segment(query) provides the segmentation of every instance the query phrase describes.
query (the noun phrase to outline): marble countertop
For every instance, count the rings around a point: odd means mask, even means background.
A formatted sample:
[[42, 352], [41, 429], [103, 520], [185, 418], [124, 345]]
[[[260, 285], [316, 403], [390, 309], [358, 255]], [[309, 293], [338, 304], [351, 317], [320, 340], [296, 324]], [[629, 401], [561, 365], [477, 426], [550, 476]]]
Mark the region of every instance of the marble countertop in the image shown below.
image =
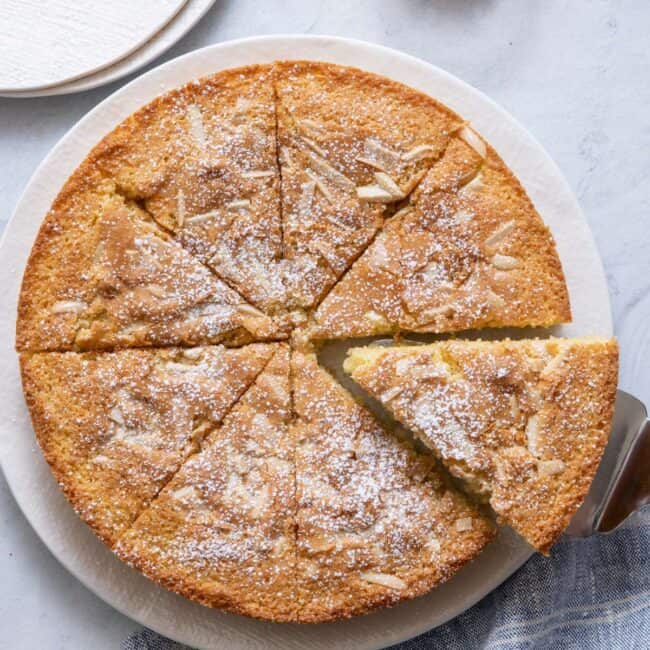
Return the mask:
[[[253, 35], [277, 33], [331, 34], [362, 39], [396, 48], [436, 64], [488, 94], [527, 127], [551, 154], [575, 191], [593, 229], [609, 280], [616, 333], [622, 348], [620, 387], [650, 403], [650, 339], [646, 317], [650, 312], [650, 185], [647, 179], [650, 160], [650, 49], [648, 45], [650, 3], [595, 0], [371, 0], [352, 2], [219, 0], [194, 30], [153, 65], [211, 43]], [[48, 552], [19, 511], [0, 474], [0, 649], [118, 649], [123, 638], [140, 627], [102, 602], [72, 577]], [[59, 138], [87, 111], [129, 79], [77, 95], [32, 99], [0, 99], [0, 226], [6, 223], [33, 171]]]

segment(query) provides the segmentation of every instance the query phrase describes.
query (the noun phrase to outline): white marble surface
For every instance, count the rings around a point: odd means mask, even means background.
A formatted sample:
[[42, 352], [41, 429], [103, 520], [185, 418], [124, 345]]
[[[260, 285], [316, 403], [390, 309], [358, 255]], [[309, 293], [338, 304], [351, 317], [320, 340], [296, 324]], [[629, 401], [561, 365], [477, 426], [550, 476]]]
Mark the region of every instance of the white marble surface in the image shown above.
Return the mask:
[[[339, 2], [219, 0], [194, 31], [156, 63], [214, 42], [258, 34], [281, 33], [320, 33], [360, 38], [397, 48], [439, 65], [490, 95], [524, 124], [540, 140], [563, 171], [580, 200], [595, 234], [610, 284], [616, 331], [622, 347], [621, 386], [650, 403], [650, 339], [645, 317], [650, 312], [650, 185], [647, 179], [650, 162], [650, 54], [648, 46], [649, 2], [600, 0], [369, 0], [346, 3]], [[0, 649], [115, 649], [137, 625], [108, 607], [72, 578], [51, 556], [19, 512], [0, 475]], [[93, 106], [119, 86], [115, 84], [74, 96], [0, 101], [0, 225], [8, 219], [32, 172], [56, 141]]]

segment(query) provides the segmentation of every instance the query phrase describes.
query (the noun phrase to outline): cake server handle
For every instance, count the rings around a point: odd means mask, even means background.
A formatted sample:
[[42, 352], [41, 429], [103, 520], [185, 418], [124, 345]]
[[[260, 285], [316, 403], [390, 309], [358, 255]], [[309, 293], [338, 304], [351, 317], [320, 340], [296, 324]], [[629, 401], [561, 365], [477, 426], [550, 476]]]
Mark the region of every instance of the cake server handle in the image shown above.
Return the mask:
[[596, 533], [604, 533], [614, 530], [631, 514], [650, 502], [650, 423], [646, 408], [642, 402], [626, 392], [618, 390], [611, 434], [600, 465], [587, 497], [573, 519], [566, 532], [574, 536], [586, 536]]

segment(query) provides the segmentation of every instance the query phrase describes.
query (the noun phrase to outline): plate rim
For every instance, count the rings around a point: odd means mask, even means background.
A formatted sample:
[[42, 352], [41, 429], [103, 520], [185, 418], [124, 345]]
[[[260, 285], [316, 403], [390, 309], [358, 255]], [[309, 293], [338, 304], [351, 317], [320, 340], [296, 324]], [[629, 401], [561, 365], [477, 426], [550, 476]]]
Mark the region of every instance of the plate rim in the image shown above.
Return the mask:
[[[519, 122], [489, 97], [457, 77], [426, 61], [394, 49], [364, 41], [336, 36], [279, 34], [242, 38], [211, 45], [186, 53], [144, 73], [110, 95], [92, 109], [67, 131], [38, 166], [26, 186], [0, 239], [0, 256], [4, 257], [10, 230], [18, 215], [28, 210], [23, 206], [45, 171], [67, 146], [71, 149], [79, 148], [81, 144], [73, 142], [76, 135], [83, 131], [102, 111], [119, 121], [134, 110], [127, 101], [126, 115], [122, 115], [123, 110], [111, 110], [116, 101], [133, 92], [147, 81], [174, 71], [192, 59], [230, 49], [247, 48], [255, 45], [283, 50], [287, 47], [327, 51], [338, 46], [358, 49], [422, 69], [425, 73], [442, 78], [496, 113], [514, 130], [516, 138], [521, 139], [545, 164], [569, 202], [570, 208], [586, 230], [582, 234], [586, 239], [591, 270], [596, 273], [605, 305], [599, 307], [599, 315], [603, 319], [602, 334], [612, 334], [611, 308], [602, 262], [587, 222], [574, 194], [557, 166], [543, 147]], [[63, 551], [54, 551], [48, 541], [46, 531], [41, 530], [42, 522], [36, 522], [33, 513], [25, 502], [26, 495], [18, 494], [6, 465], [5, 454], [0, 453], [0, 462], [11, 493], [35, 532], [61, 564], [91, 591], [112, 607], [141, 624], [182, 643], [208, 648], [164, 625], [153, 624], [140, 612], [134, 613], [111, 598], [110, 594], [102, 593], [73, 564], [73, 558], [63, 556]], [[462, 608], [446, 618], [433, 623], [425, 622], [403, 634], [395, 633], [385, 637], [380, 644], [373, 643], [362, 647], [373, 648], [384, 647], [384, 639], [391, 645], [415, 637], [451, 620], [471, 607], [499, 586], [533, 555], [532, 549], [526, 549], [511, 566], [508, 573], [500, 576], [498, 580], [485, 581], [487, 586], [466, 597]], [[321, 55], [312, 57], [301, 52], [293, 59], [329, 60]], [[141, 101], [140, 105], [178, 84], [174, 83]], [[236, 66], [230, 65], [223, 67], [216, 65], [214, 71]], [[82, 158], [90, 150], [86, 145]], [[13, 323], [12, 313], [9, 309], [9, 320]], [[9, 300], [12, 310], [16, 301]], [[274, 56], [275, 60], [289, 57]], [[13, 336], [10, 343], [13, 350]]]
[[[24, 99], [72, 94], [90, 90], [113, 83], [147, 65], [173, 47], [195, 27], [214, 5], [217, 0], [187, 0], [164, 25], [136, 48], [123, 57], [104, 67], [59, 84], [30, 89], [11, 91], [0, 91], [0, 97], [12, 99]], [[172, 36], [169, 41], [165, 40], [171, 32]], [[141, 60], [137, 57], [145, 52]]]

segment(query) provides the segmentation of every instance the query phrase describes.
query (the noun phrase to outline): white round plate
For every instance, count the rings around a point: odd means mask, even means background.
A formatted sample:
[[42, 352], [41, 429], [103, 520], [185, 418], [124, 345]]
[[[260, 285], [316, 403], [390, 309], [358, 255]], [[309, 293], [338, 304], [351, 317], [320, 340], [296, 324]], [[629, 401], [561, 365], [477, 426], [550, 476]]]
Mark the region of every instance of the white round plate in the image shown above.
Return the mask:
[[527, 131], [487, 97], [451, 75], [423, 61], [380, 46], [340, 38], [296, 36], [271, 36], [228, 42], [198, 50], [162, 65], [120, 89], [85, 116], [55, 147], [34, 174], [4, 234], [0, 250], [0, 296], [3, 313], [0, 322], [1, 397], [5, 423], [0, 432], [0, 453], [6, 478], [22, 511], [53, 554], [94, 593], [128, 616], [168, 637], [202, 649], [280, 648], [349, 649], [357, 650], [383, 647], [416, 636], [462, 613], [509, 577], [531, 554], [530, 548], [508, 530], [502, 530], [497, 540], [452, 580], [423, 597], [388, 610], [355, 619], [316, 626], [265, 623], [205, 608], [158, 587], [118, 560], [76, 516], [57, 487], [35, 441], [20, 386], [17, 356], [13, 349], [16, 307], [22, 272], [40, 222], [64, 181], [98, 140], [132, 112], [162, 92], [218, 70], [280, 59], [312, 59], [357, 66], [403, 82], [436, 98], [458, 111], [497, 149], [522, 182], [555, 236], [570, 291], [574, 322], [555, 331], [561, 335], [611, 334], [612, 327], [608, 292], [602, 266], [587, 223], [573, 195], [555, 164]]
[[187, 0], [180, 10], [161, 30], [134, 52], [110, 66], [78, 79], [47, 88], [28, 91], [4, 92], [0, 91], [0, 96], [18, 98], [24, 98], [68, 94], [87, 90], [113, 82], [141, 68], [162, 54], [176, 43], [204, 16], [216, 0]]
[[0, 91], [34, 90], [56, 85], [87, 75], [113, 64], [137, 49], [163, 27], [180, 9], [187, 0], [113, 0], [107, 3], [90, 0], [49, 0], [45, 3], [21, 0], [4, 0], [2, 23], [0, 29], [0, 59], [4, 63], [0, 69]]

